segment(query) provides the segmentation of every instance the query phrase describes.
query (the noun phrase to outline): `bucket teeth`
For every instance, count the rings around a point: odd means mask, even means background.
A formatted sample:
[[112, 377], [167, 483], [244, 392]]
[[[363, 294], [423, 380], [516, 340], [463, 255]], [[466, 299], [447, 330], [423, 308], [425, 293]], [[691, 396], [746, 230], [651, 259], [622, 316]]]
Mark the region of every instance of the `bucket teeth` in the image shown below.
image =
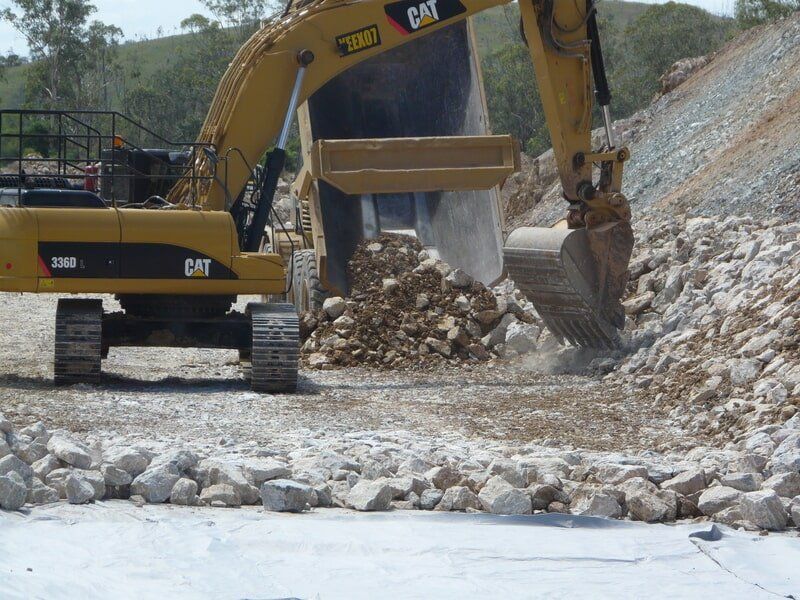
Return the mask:
[[[619, 348], [621, 341], [617, 328], [606, 316], [609, 312], [598, 291], [596, 280], [598, 271], [586, 230], [562, 230], [538, 228], [523, 228], [512, 233], [504, 250], [505, 265], [509, 275], [527, 298], [533, 303], [546, 326], [560, 342], [586, 348], [607, 349]], [[629, 255], [610, 258], [624, 261], [623, 269], [627, 267]], [[617, 302], [619, 298], [609, 298], [608, 302]]]

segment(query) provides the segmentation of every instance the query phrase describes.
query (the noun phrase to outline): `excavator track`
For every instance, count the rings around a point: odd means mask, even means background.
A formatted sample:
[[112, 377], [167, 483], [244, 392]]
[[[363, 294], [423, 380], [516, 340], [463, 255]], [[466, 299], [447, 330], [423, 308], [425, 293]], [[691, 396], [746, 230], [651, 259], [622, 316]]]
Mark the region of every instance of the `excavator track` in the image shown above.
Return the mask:
[[[597, 260], [591, 253], [591, 247], [586, 230], [531, 228], [521, 228], [511, 233], [504, 249], [505, 262], [509, 275], [526, 297], [533, 303], [546, 326], [561, 343], [567, 342], [583, 348], [612, 349], [618, 348], [621, 342], [617, 326], [607, 318], [609, 305], [617, 302], [618, 298], [604, 298], [596, 279], [598, 271]], [[627, 265], [627, 258], [621, 255], [620, 259]]]
[[58, 303], [56, 319], [55, 338], [54, 377], [56, 385], [67, 385], [79, 383], [93, 383], [98, 381], [101, 375], [102, 349], [102, 325], [103, 315], [102, 300], [61, 299]]
[[247, 308], [247, 312], [250, 316], [252, 325], [252, 346], [249, 369], [252, 389], [259, 392], [282, 393], [294, 392], [297, 388], [300, 341], [298, 316], [292, 304], [270, 304], [250, 303]]

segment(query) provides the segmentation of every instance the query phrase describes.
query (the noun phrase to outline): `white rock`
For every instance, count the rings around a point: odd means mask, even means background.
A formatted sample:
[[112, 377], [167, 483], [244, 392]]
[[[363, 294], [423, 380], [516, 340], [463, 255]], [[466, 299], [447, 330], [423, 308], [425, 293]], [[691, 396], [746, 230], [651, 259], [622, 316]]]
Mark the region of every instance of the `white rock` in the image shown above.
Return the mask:
[[118, 468], [112, 464], [102, 464], [100, 470], [107, 486], [116, 487], [130, 485], [133, 480], [132, 476], [128, 472]]
[[462, 289], [471, 287], [474, 281], [472, 277], [461, 269], [454, 269], [447, 275], [446, 280], [448, 282], [455, 288]]
[[726, 486], [742, 492], [749, 492], [759, 490], [764, 480], [762, 475], [754, 473], [730, 473], [720, 478], [720, 483], [724, 486]]
[[434, 488], [425, 490], [420, 496], [419, 508], [423, 510], [434, 510], [441, 501], [444, 495], [444, 491]]
[[104, 460], [127, 472], [134, 478], [142, 474], [150, 464], [150, 460], [146, 454], [134, 448], [113, 448], [104, 454]]
[[203, 489], [200, 495], [200, 502], [203, 504], [218, 507], [237, 507], [241, 506], [241, 497], [233, 486], [228, 484], [216, 484], [204, 489]]
[[[437, 511], [464, 511], [468, 509], [481, 509], [481, 503], [478, 497], [468, 488], [464, 486], [454, 486], [446, 490], [441, 499], [434, 509]], [[424, 501], [425, 492], [421, 501]]]
[[242, 466], [245, 477], [249, 483], [259, 489], [264, 482], [275, 479], [285, 479], [291, 477], [291, 471], [286, 464], [272, 458], [249, 458], [244, 460]]
[[455, 486], [463, 479], [462, 475], [445, 464], [444, 466], [434, 467], [425, 473], [425, 478], [433, 483], [435, 487], [444, 491], [451, 487]]
[[19, 510], [25, 504], [27, 493], [27, 487], [25, 482], [21, 476], [15, 471], [11, 471], [6, 474], [0, 476], [0, 508], [4, 510], [13, 511]]
[[391, 487], [380, 481], [369, 481], [361, 480], [350, 491], [347, 498], [348, 504], [357, 511], [383, 511], [389, 509], [393, 495]]
[[706, 481], [705, 472], [701, 469], [693, 469], [685, 471], [666, 481], [661, 484], [661, 488], [674, 491], [679, 494], [686, 496], [696, 493], [706, 488]]
[[44, 481], [47, 475], [55, 469], [61, 468], [61, 464], [55, 456], [49, 453], [47, 456], [37, 461], [31, 465], [35, 476]]
[[528, 514], [532, 513], [532, 503], [530, 495], [523, 490], [515, 488], [501, 476], [495, 476], [483, 487], [478, 497], [484, 510], [493, 514], [507, 515]]
[[54, 435], [47, 444], [47, 450], [52, 454], [65, 463], [80, 469], [89, 469], [92, 464], [92, 458], [88, 447], [78, 442], [66, 438], [59, 435]]
[[771, 465], [773, 473], [786, 472], [796, 472], [800, 471], [800, 432], [793, 433], [786, 437], [776, 449], [771, 458]]
[[259, 489], [250, 483], [245, 475], [242, 466], [215, 459], [205, 459], [199, 464], [199, 468], [204, 471], [206, 475], [201, 484], [202, 489], [220, 484], [224, 484], [231, 485], [239, 495], [242, 504], [251, 505], [258, 503], [259, 497]]
[[168, 463], [147, 470], [143, 473], [134, 479], [131, 485], [131, 495], [140, 495], [149, 503], [162, 503], [168, 500], [175, 484], [181, 477], [179, 470], [173, 463]]
[[740, 506], [744, 519], [763, 529], [778, 531], [785, 529], [788, 522], [788, 515], [778, 495], [772, 489], [746, 493], [742, 496]]
[[507, 349], [519, 355], [525, 354], [536, 350], [536, 343], [541, 332], [540, 328], [535, 325], [517, 321], [510, 324], [506, 332], [506, 339], [505, 341]]
[[739, 504], [742, 494], [739, 490], [730, 487], [722, 486], [716, 486], [707, 489], [702, 493], [698, 501], [698, 507], [702, 513], [708, 516], [712, 516], [725, 509]]
[[170, 495], [170, 503], [175, 505], [192, 506], [196, 505], [199, 499], [197, 496], [198, 486], [196, 482], [188, 478], [181, 478], [174, 485]]
[[753, 381], [758, 378], [762, 365], [757, 359], [734, 359], [729, 362], [731, 383], [735, 386], [742, 386]]
[[633, 519], [648, 522], [655, 522], [670, 521], [675, 519], [677, 514], [677, 503], [655, 494], [640, 489], [632, 494], [626, 494], [626, 503], [630, 514]]
[[7, 476], [10, 472], [15, 472], [20, 475], [27, 485], [31, 482], [34, 475], [33, 470], [29, 465], [14, 455], [9, 455], [0, 459], [0, 476]]
[[94, 500], [95, 494], [95, 490], [91, 483], [82, 477], [76, 476], [71, 474], [66, 478], [65, 487], [66, 497], [69, 503], [77, 505], [86, 504]]
[[796, 472], [783, 472], [772, 476], [763, 482], [762, 489], [766, 490], [771, 488], [779, 497], [791, 498], [800, 495], [800, 473]]
[[36, 505], [49, 504], [58, 502], [60, 498], [58, 491], [53, 488], [46, 485], [40, 480], [34, 477], [30, 490], [28, 490], [27, 499], [28, 503]]
[[623, 514], [621, 505], [616, 498], [610, 494], [602, 490], [592, 490], [580, 494], [574, 498], [570, 506], [570, 510], [571, 514], [612, 518], [620, 518]]
[[334, 320], [341, 316], [345, 311], [347, 307], [345, 300], [339, 297], [326, 298], [323, 304], [323, 309], [333, 321]]
[[630, 479], [639, 478], [647, 479], [648, 472], [646, 467], [637, 465], [609, 464], [603, 464], [598, 467], [596, 475], [597, 480], [607, 484], [616, 485]]
[[311, 486], [284, 479], [279, 479], [265, 482], [261, 487], [260, 493], [263, 506], [266, 510], [276, 512], [301, 512], [309, 509], [315, 492]]

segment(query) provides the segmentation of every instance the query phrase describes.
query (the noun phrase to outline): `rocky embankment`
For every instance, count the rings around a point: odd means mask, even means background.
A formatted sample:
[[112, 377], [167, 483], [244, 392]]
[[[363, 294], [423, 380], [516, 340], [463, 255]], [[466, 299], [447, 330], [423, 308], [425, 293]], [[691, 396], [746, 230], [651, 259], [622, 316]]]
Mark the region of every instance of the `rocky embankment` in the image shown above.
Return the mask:
[[699, 448], [687, 453], [668, 455], [645, 452], [638, 455], [603, 454], [530, 445], [513, 447], [496, 444], [440, 444], [404, 435], [356, 433], [288, 450], [260, 448], [209, 455], [182, 448], [156, 454], [138, 445], [85, 445], [64, 431], [51, 432], [40, 422], [15, 431], [7, 419], [0, 417], [0, 509], [17, 511], [27, 504], [46, 504], [64, 500], [75, 505], [107, 499], [127, 499], [137, 504], [153, 503], [230, 508], [257, 504], [270, 511], [300, 512], [316, 508], [341, 507], [365, 512], [395, 509], [480, 512], [517, 515], [547, 511], [658, 522], [686, 519], [709, 519], [747, 529], [783, 530], [800, 522], [800, 415], [782, 426], [751, 436], [741, 450]]

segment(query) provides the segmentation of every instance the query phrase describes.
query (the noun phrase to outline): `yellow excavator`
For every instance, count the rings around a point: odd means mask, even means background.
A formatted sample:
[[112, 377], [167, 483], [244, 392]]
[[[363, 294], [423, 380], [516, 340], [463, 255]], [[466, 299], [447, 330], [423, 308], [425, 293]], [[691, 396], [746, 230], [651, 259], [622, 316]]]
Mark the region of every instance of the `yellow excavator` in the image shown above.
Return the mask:
[[[353, 211], [335, 212], [351, 199], [386, 198], [434, 194], [416, 203], [418, 226], [438, 220], [430, 214], [451, 192], [492, 189], [518, 167], [518, 147], [508, 136], [441, 136], [448, 114], [471, 111], [457, 94], [450, 97], [446, 80], [453, 78], [483, 93], [473, 53], [454, 60], [450, 45], [467, 18], [507, 0], [315, 0], [291, 3], [282, 16], [270, 22], [240, 49], [222, 80], [197, 141], [182, 152], [148, 150], [133, 144], [124, 125], [131, 122], [118, 113], [101, 113], [113, 123], [109, 135], [79, 112], [0, 111], [0, 149], [14, 118], [19, 125], [19, 174], [2, 176], [0, 206], [0, 291], [66, 294], [116, 294], [123, 312], [105, 313], [100, 299], [61, 298], [56, 314], [55, 375], [56, 383], [96, 382], [109, 348], [123, 346], [226, 348], [239, 350], [256, 391], [288, 392], [297, 386], [299, 343], [297, 300], [306, 282], [291, 275], [298, 250], [316, 242], [317, 272], [334, 289], [341, 289], [342, 244], [354, 243], [347, 223]], [[521, 0], [521, 29], [533, 62], [568, 209], [565, 221], [553, 228], [523, 228], [510, 233], [503, 249], [506, 271], [535, 305], [548, 327], [560, 340], [587, 347], [615, 347], [625, 319], [620, 303], [633, 244], [629, 206], [621, 191], [623, 165], [630, 155], [614, 141], [594, 0]], [[425, 52], [412, 53], [421, 72], [440, 61], [448, 69], [428, 69], [427, 100], [413, 109], [431, 123], [431, 136], [400, 135], [396, 137], [333, 139], [312, 135], [303, 148], [304, 165], [294, 186], [299, 216], [291, 230], [274, 218], [273, 202], [286, 159], [286, 146], [298, 108], [335, 130], [339, 105], [342, 122], [355, 124], [377, 118], [365, 102], [353, 113], [353, 102], [340, 95], [348, 73], [388, 55], [402, 58], [402, 48], [424, 40], [430, 41]], [[60, 128], [86, 132], [58, 138], [59, 177], [42, 186], [24, 170], [22, 121], [27, 117], [56, 119]], [[382, 67], [369, 80], [354, 78], [365, 94], [383, 85], [407, 90], [405, 100], [413, 104], [419, 83], [407, 77], [392, 79], [390, 69]], [[479, 240], [457, 230], [476, 214], [468, 211], [440, 226], [462, 241], [449, 248], [452, 254], [469, 254], [471, 244], [487, 253]], [[230, 311], [237, 295], [283, 296], [288, 291], [295, 303], [251, 303], [244, 314]], [[591, 147], [594, 98], [605, 126], [606, 142], [599, 150]], [[305, 226], [308, 213], [322, 223], [334, 243]], [[98, 163], [89, 165], [95, 143], [101, 155]], [[83, 182], [79, 190], [69, 182], [78, 176]], [[74, 167], [84, 152], [84, 167]]]

